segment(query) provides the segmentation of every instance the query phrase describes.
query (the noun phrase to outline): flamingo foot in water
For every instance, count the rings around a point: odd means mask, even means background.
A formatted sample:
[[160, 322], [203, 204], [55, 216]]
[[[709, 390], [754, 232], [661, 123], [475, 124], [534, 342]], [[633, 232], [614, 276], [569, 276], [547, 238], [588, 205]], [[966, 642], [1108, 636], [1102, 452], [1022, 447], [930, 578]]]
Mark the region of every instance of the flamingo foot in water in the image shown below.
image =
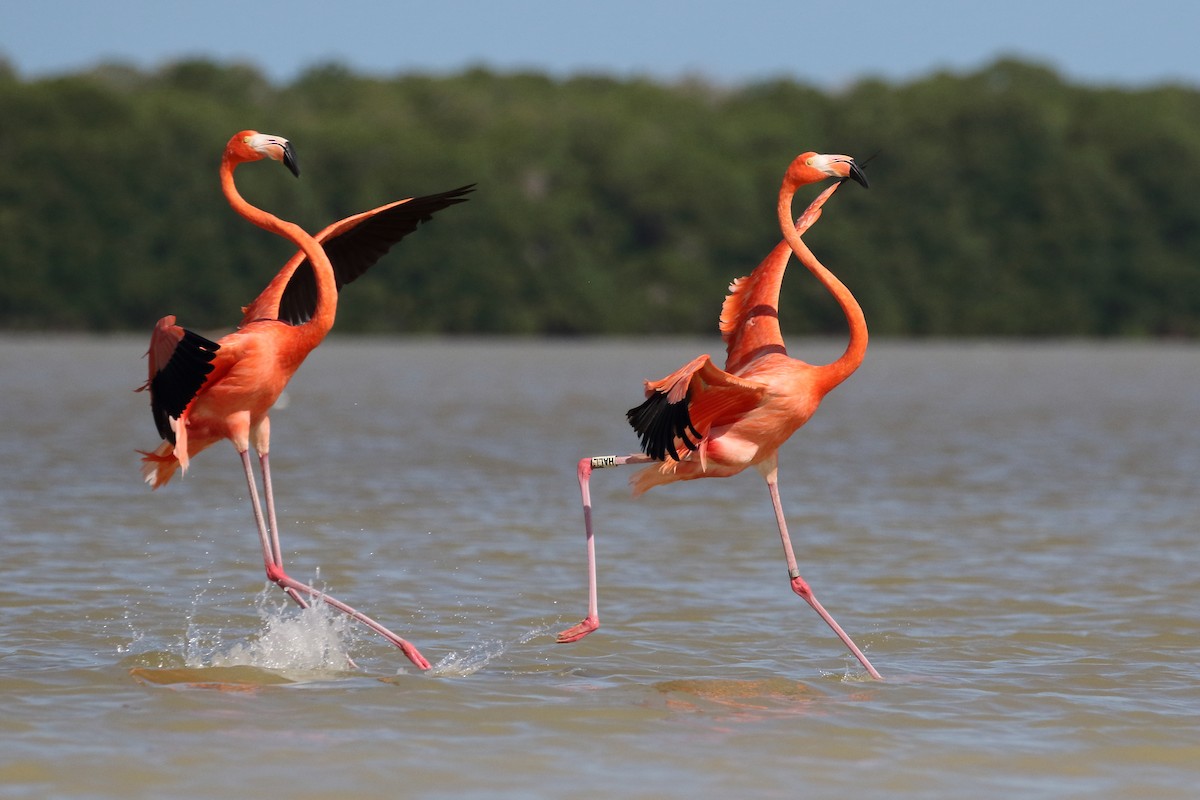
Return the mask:
[[288, 593], [294, 595], [298, 593], [307, 595], [314, 599], [322, 601], [372, 629], [402, 651], [405, 656], [420, 670], [428, 670], [431, 666], [430, 662], [420, 653], [416, 647], [371, 618], [331, 596], [293, 579], [278, 566], [272, 565], [267, 570], [268, 578]]
[[559, 643], [571, 643], [579, 640], [599, 628], [598, 618], [589, 616], [574, 626], [559, 633], [556, 641]]
[[877, 680], [883, 680], [882, 676], [873, 666], [861, 650], [816, 598], [807, 582], [797, 574], [791, 580], [792, 590], [809, 604], [828, 625], [872, 677]]

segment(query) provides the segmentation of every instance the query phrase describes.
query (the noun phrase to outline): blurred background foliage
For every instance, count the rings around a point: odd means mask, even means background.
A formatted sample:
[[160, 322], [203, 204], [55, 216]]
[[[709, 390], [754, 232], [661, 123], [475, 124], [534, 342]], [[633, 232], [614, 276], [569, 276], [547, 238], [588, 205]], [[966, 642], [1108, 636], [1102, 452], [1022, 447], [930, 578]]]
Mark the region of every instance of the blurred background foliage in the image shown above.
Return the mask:
[[[801, 150], [848, 153], [865, 162], [873, 188], [845, 187], [807, 238], [816, 253], [859, 296], [874, 334], [895, 337], [1004, 336], [1196, 337], [1200, 327], [1200, 92], [1172, 86], [1133, 90], [1072, 85], [1041, 65], [1005, 59], [971, 74], [935, 74], [903, 85], [867, 79], [832, 92], [780, 79], [734, 87], [587, 76], [566, 79], [474, 69], [447, 76], [366, 77], [334, 64], [315, 66], [289, 85], [273, 85], [252, 67], [195, 60], [148, 72], [113, 64], [66, 76], [25, 81], [0, 61], [0, 327], [7, 330], [144, 331], [167, 312], [199, 330], [225, 330], [290, 255], [292, 247], [232, 214], [219, 192], [216, 168], [225, 141], [243, 127], [288, 136], [297, 148], [303, 179], [272, 166], [239, 170], [239, 186], [250, 201], [315, 231], [334, 220], [399, 198], [478, 183], [470, 203], [443, 211], [343, 294], [338, 331], [547, 335], [712, 334], [728, 281], [751, 270], [779, 239], [773, 210], [780, 177]], [[842, 333], [845, 320], [820, 285], [797, 267], [784, 285], [781, 313], [788, 334]]]

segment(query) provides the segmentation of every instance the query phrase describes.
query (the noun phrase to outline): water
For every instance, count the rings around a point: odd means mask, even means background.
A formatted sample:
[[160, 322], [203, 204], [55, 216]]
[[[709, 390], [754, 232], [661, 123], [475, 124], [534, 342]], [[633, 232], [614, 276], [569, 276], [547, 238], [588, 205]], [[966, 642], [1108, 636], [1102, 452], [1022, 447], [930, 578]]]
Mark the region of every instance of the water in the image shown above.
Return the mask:
[[[1200, 549], [1196, 542], [1200, 347], [1180, 345], [874, 344], [865, 365], [782, 451], [781, 486], [804, 576], [888, 680], [872, 683], [810, 610], [789, 592], [766, 491], [756, 474], [661, 488], [634, 502], [625, 489], [626, 469], [594, 475], [602, 630], [571, 646], [553, 640], [585, 612], [584, 542], [573, 466], [580, 456], [628, 452], [636, 442], [622, 412], [639, 400], [641, 378], [659, 377], [718, 342], [511, 343], [330, 340], [309, 359], [273, 419], [273, 464], [288, 570], [365, 610], [417, 644], [435, 667], [423, 675], [380, 639], [324, 610], [294, 611], [265, 582], [239, 466], [227, 444], [202, 454], [187, 477], [151, 494], [140, 482], [134, 450], [156, 444], [146, 396], [129, 391], [144, 379], [143, 340], [0, 339], [3, 563], [0, 567], [0, 797], [287, 797], [624, 798], [709, 797], [1069, 798], [1192, 797], [1200, 774]], [[838, 355], [838, 342], [792, 342], [794, 354], [820, 361]]]

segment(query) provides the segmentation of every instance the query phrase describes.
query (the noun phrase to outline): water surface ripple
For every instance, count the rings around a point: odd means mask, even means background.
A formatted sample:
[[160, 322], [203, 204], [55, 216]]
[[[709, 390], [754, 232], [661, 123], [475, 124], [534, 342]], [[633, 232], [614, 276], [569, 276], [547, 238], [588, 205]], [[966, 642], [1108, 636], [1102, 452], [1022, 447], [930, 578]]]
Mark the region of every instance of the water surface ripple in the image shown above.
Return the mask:
[[[228, 444], [202, 454], [186, 478], [151, 494], [140, 482], [134, 449], [156, 444], [145, 396], [130, 391], [144, 379], [143, 339], [0, 339], [2, 614], [0, 618], [0, 797], [284, 797], [627, 798], [704, 797], [1075, 798], [1192, 798], [1200, 775], [1199, 550], [1196, 539], [1200, 349], [1186, 345], [874, 343], [862, 368], [781, 452], [781, 487], [804, 577], [889, 680], [874, 684], [789, 588], [766, 491], [756, 474], [668, 487], [632, 501], [621, 469], [594, 475], [602, 630], [571, 646], [553, 640], [585, 612], [584, 540], [573, 464], [583, 455], [628, 453], [637, 443], [622, 414], [639, 401], [641, 379], [661, 377], [698, 352], [720, 353], [718, 341], [514, 342], [332, 339], [310, 357], [273, 418], [273, 463], [287, 566], [412, 639], [436, 666], [422, 675], [378, 638], [318, 608], [301, 614], [266, 586], [239, 466]], [[840, 342], [792, 341], [792, 354], [819, 362], [837, 357]]]

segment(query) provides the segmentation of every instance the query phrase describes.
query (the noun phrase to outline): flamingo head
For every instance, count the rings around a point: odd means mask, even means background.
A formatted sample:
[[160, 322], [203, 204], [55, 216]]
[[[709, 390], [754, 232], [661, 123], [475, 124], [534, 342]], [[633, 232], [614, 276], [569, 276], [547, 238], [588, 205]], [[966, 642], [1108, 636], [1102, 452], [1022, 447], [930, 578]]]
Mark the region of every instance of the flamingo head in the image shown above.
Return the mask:
[[835, 154], [821, 154], [810, 151], [797, 156], [789, 167], [785, 176], [785, 183], [794, 189], [802, 185], [813, 183], [832, 177], [841, 180], [852, 179], [861, 184], [864, 188], [868, 188], [868, 182], [864, 173], [850, 156]]
[[293, 147], [287, 139], [251, 130], [244, 130], [233, 136], [226, 147], [225, 158], [236, 164], [267, 158], [282, 162], [295, 176], [299, 177], [299, 168]]

